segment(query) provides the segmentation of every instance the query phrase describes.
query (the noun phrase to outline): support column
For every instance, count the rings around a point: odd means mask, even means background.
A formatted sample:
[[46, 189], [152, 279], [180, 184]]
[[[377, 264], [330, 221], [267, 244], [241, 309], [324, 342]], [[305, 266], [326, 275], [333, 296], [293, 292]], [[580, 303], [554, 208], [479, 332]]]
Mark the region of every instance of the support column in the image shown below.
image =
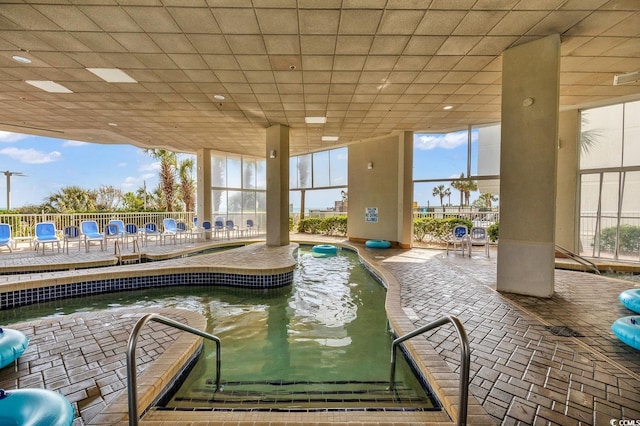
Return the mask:
[[556, 207], [556, 229], [555, 240], [557, 244], [575, 253], [580, 254], [578, 231], [578, 183], [580, 123], [580, 110], [572, 110], [559, 113], [559, 138]]
[[268, 128], [266, 132], [266, 154], [267, 164], [266, 168], [267, 182], [266, 192], [267, 204], [267, 229], [266, 242], [268, 246], [284, 246], [289, 244], [289, 130], [287, 126], [277, 124]]
[[501, 143], [500, 231], [497, 270], [497, 290], [540, 297], [551, 297], [554, 293], [556, 185], [556, 167], [558, 142], [560, 46], [560, 35], [553, 35], [509, 49], [503, 53]]
[[[211, 162], [211, 149], [198, 149], [196, 155], [196, 163], [197, 173], [196, 177], [197, 197], [196, 215], [198, 219], [198, 227], [202, 228], [202, 221], [212, 221], [212, 205]], [[211, 233], [205, 233], [205, 238], [211, 238]]]

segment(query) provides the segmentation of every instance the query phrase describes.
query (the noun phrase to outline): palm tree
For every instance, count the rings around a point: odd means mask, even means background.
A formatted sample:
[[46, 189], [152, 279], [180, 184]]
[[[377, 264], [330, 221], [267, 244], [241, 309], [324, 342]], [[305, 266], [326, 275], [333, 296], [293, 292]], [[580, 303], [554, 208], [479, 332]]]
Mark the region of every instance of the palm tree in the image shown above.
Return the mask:
[[177, 164], [176, 153], [162, 149], [146, 149], [145, 152], [156, 159], [160, 161], [160, 170], [159, 174], [160, 180], [160, 187], [163, 194], [166, 208], [166, 211], [172, 212], [176, 196], [175, 168]]
[[86, 190], [78, 186], [68, 186], [62, 188], [57, 192], [49, 195], [45, 200], [43, 207], [46, 211], [50, 212], [67, 213], [93, 211], [96, 209], [96, 200], [97, 196], [96, 191]]
[[462, 207], [463, 203], [463, 194], [464, 196], [463, 188], [463, 184], [462, 184], [464, 177], [464, 173], [461, 173], [460, 178], [460, 180], [456, 180], [451, 182], [451, 187], [452, 187], [460, 192], [460, 202], [459, 206]]
[[443, 198], [451, 194], [450, 188], [444, 187], [446, 186], [442, 184], [433, 188], [433, 192], [432, 195], [435, 196], [439, 196], [440, 200], [441, 206], [443, 206]]
[[180, 196], [184, 204], [186, 213], [194, 211], [195, 205], [195, 183], [192, 177], [192, 172], [194, 165], [194, 161], [192, 157], [181, 160], [178, 164], [178, 174], [180, 182], [179, 184], [180, 188]]
[[462, 186], [462, 190], [464, 194], [465, 202], [465, 206], [469, 206], [470, 202], [470, 196], [471, 192], [475, 191], [478, 189], [477, 184], [477, 182], [470, 179], [466, 179], [462, 181], [461, 180]]
[[[580, 136], [580, 148], [581, 154], [586, 155], [589, 151], [598, 141], [601, 136], [603, 136], [601, 129], [591, 129], [587, 130], [581, 131]], [[588, 127], [589, 121], [587, 111], [583, 111], [581, 114], [581, 129]]]
[[494, 202], [498, 201], [498, 197], [490, 193], [482, 193], [478, 198], [481, 202], [484, 207], [491, 208], [492, 206], [492, 202]]

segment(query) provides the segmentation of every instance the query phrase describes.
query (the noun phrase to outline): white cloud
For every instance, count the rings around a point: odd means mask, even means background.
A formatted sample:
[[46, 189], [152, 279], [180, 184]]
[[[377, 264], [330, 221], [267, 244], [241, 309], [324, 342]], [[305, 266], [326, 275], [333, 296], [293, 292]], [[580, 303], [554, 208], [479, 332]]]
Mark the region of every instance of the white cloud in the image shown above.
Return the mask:
[[446, 149], [453, 149], [467, 143], [467, 132], [457, 132], [455, 133], [449, 133], [442, 135], [423, 135], [418, 138], [415, 147], [416, 149], [429, 150], [437, 148]]
[[24, 139], [28, 137], [28, 135], [26, 135], [15, 133], [3, 131], [0, 131], [0, 142], [15, 142]]
[[143, 172], [158, 172], [160, 169], [160, 162], [152, 162], [154, 163], [150, 163], [142, 164], [142, 165], [138, 167], [138, 171]]
[[126, 167], [127, 165], [127, 163], [125, 162], [121, 162], [117, 164], [117, 167]]
[[0, 150], [0, 154], [3, 154], [22, 163], [33, 164], [43, 164], [57, 161], [62, 158], [62, 154], [57, 151], [52, 151], [48, 153], [32, 149], [5, 148]]
[[[157, 173], [145, 173], [139, 176], [127, 176], [121, 186], [125, 190], [136, 190], [143, 185], [145, 181], [157, 176]], [[149, 189], [149, 185], [147, 185], [148, 191]]]
[[75, 147], [80, 146], [89, 145], [89, 143], [80, 141], [70, 140], [68, 140], [62, 143], [63, 148], [64, 147]]

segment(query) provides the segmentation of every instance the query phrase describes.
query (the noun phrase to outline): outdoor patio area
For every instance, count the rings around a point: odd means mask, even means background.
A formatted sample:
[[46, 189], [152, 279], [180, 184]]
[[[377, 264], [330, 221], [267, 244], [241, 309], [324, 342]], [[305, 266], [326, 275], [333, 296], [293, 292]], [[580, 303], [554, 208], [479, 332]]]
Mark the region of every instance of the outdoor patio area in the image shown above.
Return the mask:
[[[618, 341], [609, 328], [618, 317], [633, 315], [616, 300], [620, 292], [640, 284], [581, 272], [556, 269], [555, 295], [549, 300], [495, 292], [497, 251], [492, 246], [490, 258], [478, 250], [470, 257], [429, 248], [397, 249], [370, 249], [335, 238], [292, 234], [291, 240], [300, 243], [332, 243], [352, 247], [388, 282], [387, 313], [392, 323], [416, 328], [447, 315], [457, 316], [463, 324], [471, 342], [471, 359], [469, 424], [540, 425], [609, 425], [612, 420], [640, 418], [640, 353]], [[41, 387], [61, 392], [73, 403], [78, 416], [73, 424], [112, 424], [123, 421], [126, 410], [125, 352], [130, 329], [143, 312], [125, 311], [77, 314], [9, 325], [28, 334], [32, 342], [16, 366], [0, 369], [0, 389]], [[99, 273], [102, 277], [134, 271], [204, 265], [232, 270], [287, 268], [296, 262], [291, 255], [294, 245], [271, 251], [261, 242], [235, 250], [172, 260], [117, 266], [113, 249], [40, 254], [27, 250], [0, 254], [0, 293], [3, 288], [44, 280], [61, 280], [71, 276]], [[146, 414], [141, 424], [308, 424], [355, 422], [359, 424], [425, 424], [423, 417], [402, 417], [396, 413], [276, 412], [158, 412]], [[183, 348], [190, 344], [182, 334], [160, 325], [152, 325], [152, 332], [141, 335], [138, 356], [141, 381], [149, 374], [167, 374], [164, 362], [171, 357], [173, 364], [185, 359]], [[447, 325], [425, 335], [431, 352], [421, 361], [434, 367], [442, 359], [451, 371], [438, 374], [442, 388], [457, 388], [460, 354], [455, 330]], [[149, 257], [170, 257], [178, 252], [202, 250], [227, 241], [150, 245], [143, 247]], [[202, 328], [202, 320], [188, 311], [173, 310], [161, 313]], [[73, 269], [88, 266], [103, 266], [98, 269]], [[54, 271], [64, 264], [69, 271]], [[21, 272], [8, 276], [7, 271]]]

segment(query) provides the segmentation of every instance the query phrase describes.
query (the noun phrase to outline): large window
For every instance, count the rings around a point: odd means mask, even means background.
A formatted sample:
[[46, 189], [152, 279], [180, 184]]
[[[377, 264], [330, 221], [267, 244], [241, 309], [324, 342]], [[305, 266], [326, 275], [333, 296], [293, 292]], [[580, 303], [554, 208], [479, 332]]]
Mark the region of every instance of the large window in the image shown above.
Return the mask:
[[291, 213], [298, 215], [304, 208], [304, 214], [322, 215], [337, 214], [346, 214], [347, 185], [348, 167], [348, 151], [346, 147], [330, 150], [290, 157], [290, 195]]
[[418, 212], [454, 212], [491, 209], [497, 207], [499, 188], [500, 124], [472, 127], [466, 130], [437, 134], [415, 133], [414, 138], [414, 199]]
[[624, 260], [640, 260], [640, 254], [640, 166], [640, 101], [584, 110], [581, 115], [580, 150], [580, 250], [584, 255]]
[[232, 220], [237, 224], [243, 226], [247, 219], [251, 219], [260, 226], [264, 226], [266, 222], [266, 160], [259, 158], [254, 158], [223, 153], [215, 153], [211, 155], [212, 201], [213, 218], [219, 217]]

